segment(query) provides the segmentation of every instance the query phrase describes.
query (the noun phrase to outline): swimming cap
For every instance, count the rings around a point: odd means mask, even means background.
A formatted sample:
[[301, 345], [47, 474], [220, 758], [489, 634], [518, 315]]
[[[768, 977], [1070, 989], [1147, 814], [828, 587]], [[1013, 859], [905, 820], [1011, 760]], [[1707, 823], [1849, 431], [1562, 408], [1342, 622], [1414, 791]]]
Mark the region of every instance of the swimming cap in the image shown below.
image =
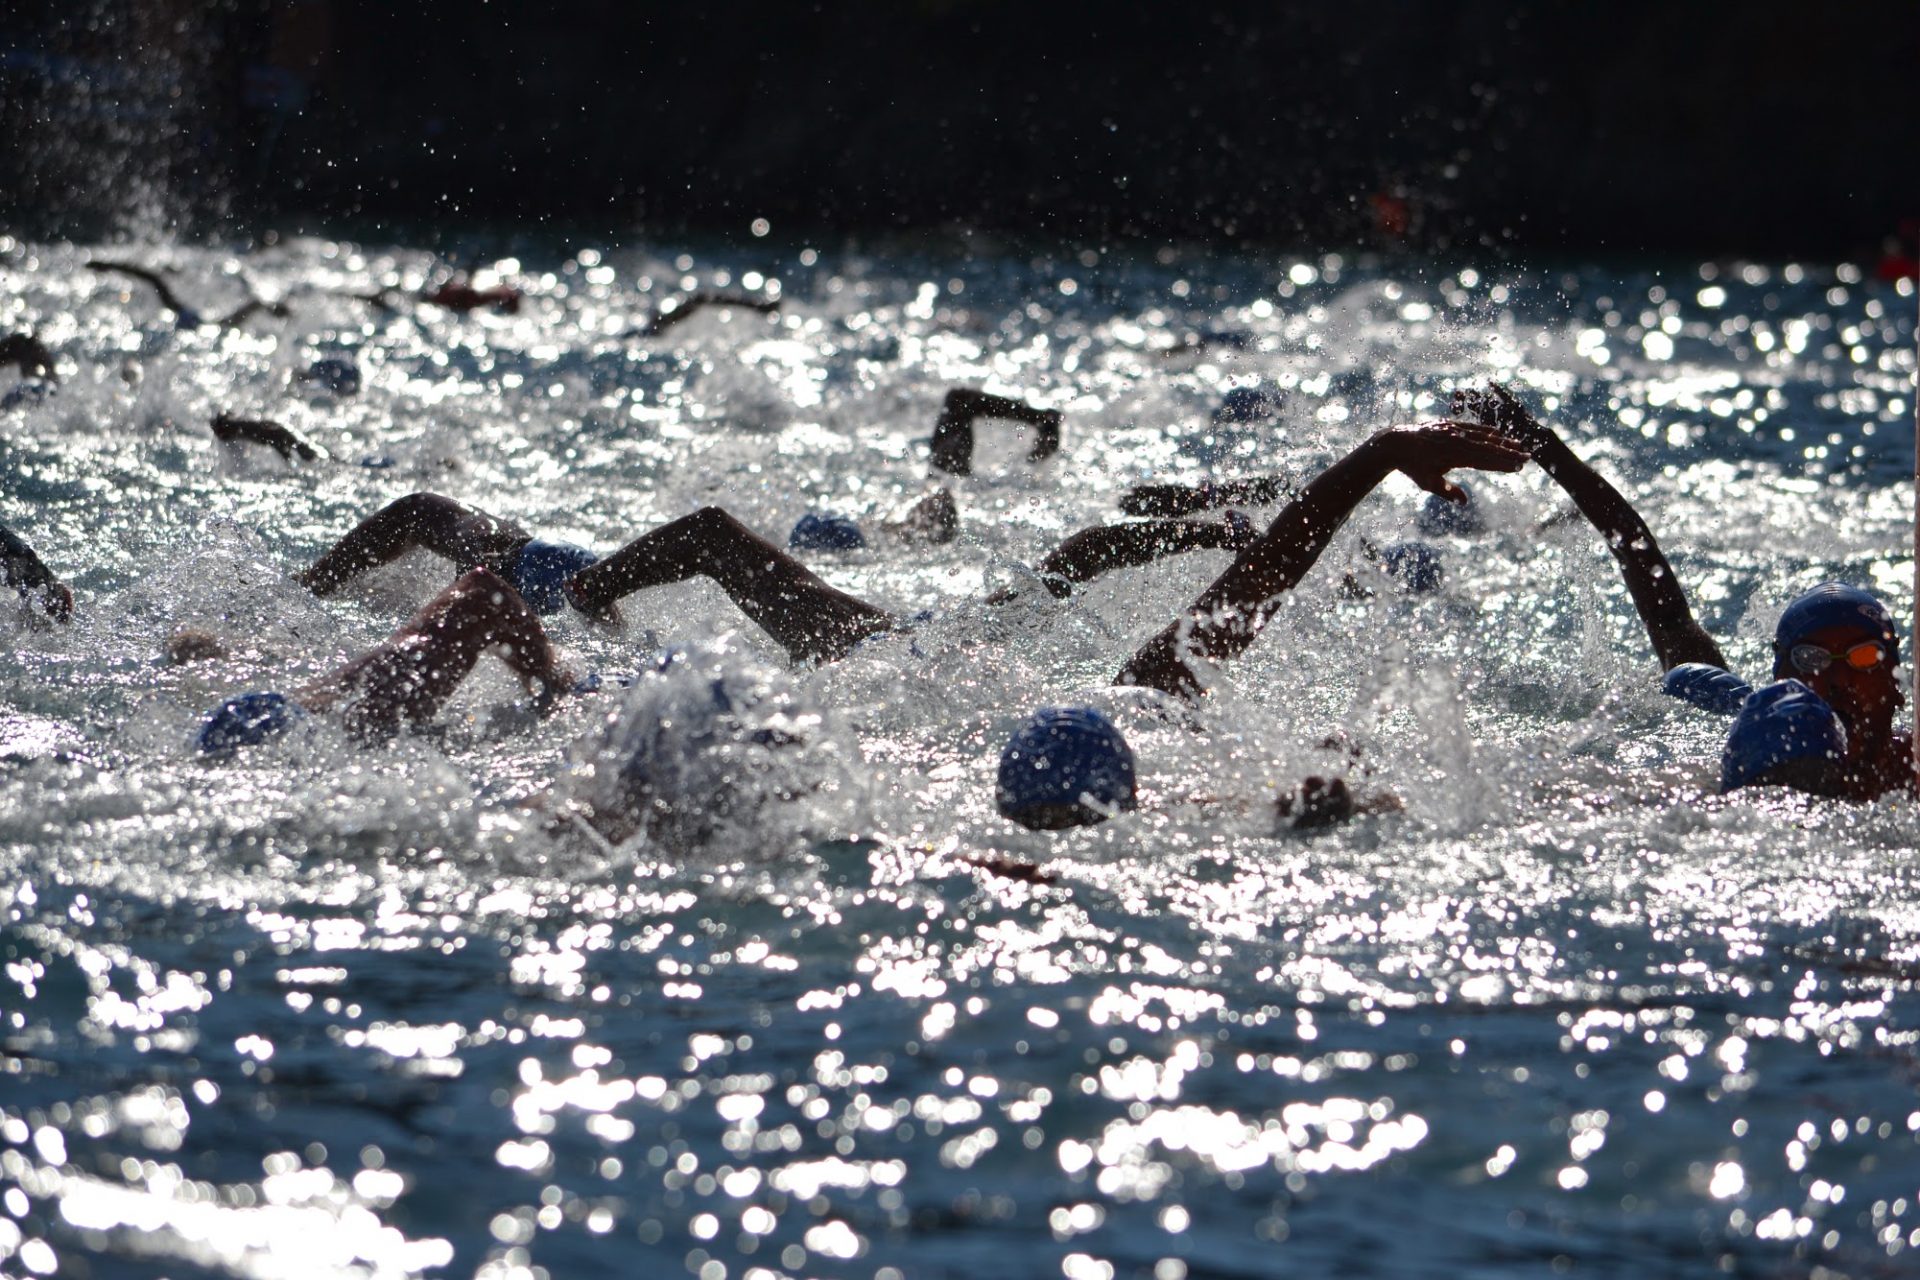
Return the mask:
[[566, 602], [563, 585], [568, 579], [597, 562], [598, 557], [590, 551], [574, 544], [532, 539], [522, 549], [512, 575], [513, 584], [530, 606], [543, 616], [557, 613]]
[[1432, 546], [1418, 542], [1403, 542], [1387, 547], [1382, 553], [1382, 562], [1387, 573], [1401, 582], [1410, 593], [1427, 593], [1439, 588], [1443, 578], [1443, 567], [1440, 555]]
[[1421, 533], [1430, 536], [1446, 534], [1477, 534], [1485, 530], [1484, 514], [1471, 489], [1463, 484], [1455, 484], [1467, 496], [1464, 502], [1456, 503], [1438, 494], [1429, 494], [1416, 519], [1416, 526]]
[[1774, 640], [1775, 675], [1780, 676], [1789, 670], [1789, 655], [1792, 648], [1817, 631], [1836, 626], [1849, 626], [1876, 636], [1889, 648], [1890, 657], [1897, 662], [1899, 657], [1898, 640], [1890, 614], [1878, 599], [1864, 590], [1830, 580], [1816, 586], [1792, 601], [1783, 612], [1777, 624]]
[[279, 692], [250, 692], [227, 700], [204, 718], [196, 738], [196, 744], [200, 752], [211, 755], [224, 755], [246, 746], [256, 746], [284, 733], [306, 715], [304, 709]]
[[1830, 706], [1803, 683], [1789, 678], [1764, 687], [1747, 698], [1731, 728], [1722, 755], [1721, 792], [1727, 792], [1765, 780], [1764, 775], [1782, 765], [1838, 760], [1844, 757], [1847, 745], [1846, 730]]
[[1211, 420], [1215, 423], [1250, 423], [1268, 420], [1278, 415], [1283, 405], [1283, 395], [1278, 389], [1267, 386], [1243, 386], [1232, 388], [1226, 392], [1220, 405], [1213, 410]]
[[343, 357], [324, 357], [314, 361], [301, 376], [301, 381], [315, 383], [336, 394], [343, 395], [354, 395], [359, 391], [361, 384], [361, 372], [351, 359]]
[[1752, 692], [1752, 687], [1737, 676], [1719, 667], [1704, 663], [1684, 663], [1666, 672], [1661, 690], [1669, 696], [1680, 699], [1702, 709], [1723, 714], [1736, 714]]
[[1136, 806], [1135, 757], [1119, 730], [1100, 710], [1082, 708], [1041, 708], [1008, 740], [999, 762], [996, 793], [1001, 814], [1031, 829], [1052, 830], [1104, 821], [1110, 809], [1131, 810]]
[[864, 536], [855, 522], [846, 516], [832, 513], [820, 514], [808, 513], [797, 522], [790, 534], [789, 548], [804, 550], [847, 550], [863, 548], [867, 545]]

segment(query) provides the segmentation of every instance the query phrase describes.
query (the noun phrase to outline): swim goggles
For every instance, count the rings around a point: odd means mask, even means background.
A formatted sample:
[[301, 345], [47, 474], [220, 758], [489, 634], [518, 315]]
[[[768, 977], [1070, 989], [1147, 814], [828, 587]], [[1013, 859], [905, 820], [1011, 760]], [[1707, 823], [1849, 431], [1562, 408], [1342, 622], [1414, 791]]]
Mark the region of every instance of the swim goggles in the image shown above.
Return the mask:
[[1887, 659], [1887, 650], [1877, 642], [1863, 641], [1836, 652], [1811, 644], [1795, 644], [1789, 651], [1789, 660], [1797, 670], [1806, 674], [1817, 674], [1825, 670], [1836, 661], [1842, 661], [1855, 670], [1866, 671], [1878, 666]]

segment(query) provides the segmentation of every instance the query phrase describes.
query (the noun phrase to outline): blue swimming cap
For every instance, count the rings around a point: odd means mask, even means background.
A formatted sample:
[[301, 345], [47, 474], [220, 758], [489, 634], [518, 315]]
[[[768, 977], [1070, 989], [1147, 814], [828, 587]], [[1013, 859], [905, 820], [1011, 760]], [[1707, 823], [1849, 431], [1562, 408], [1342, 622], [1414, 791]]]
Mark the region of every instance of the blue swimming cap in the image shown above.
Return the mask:
[[1136, 806], [1135, 757], [1122, 735], [1106, 715], [1092, 708], [1040, 708], [1010, 739], [1003, 750], [997, 773], [997, 804], [1002, 815], [1033, 829], [1057, 829], [1103, 821], [1112, 809], [1131, 810]]
[[598, 557], [587, 549], [568, 543], [532, 539], [522, 549], [512, 576], [513, 584], [530, 606], [541, 615], [551, 615], [560, 611], [566, 602], [563, 585], [568, 579], [597, 562]]
[[1471, 489], [1465, 484], [1455, 484], [1465, 495], [1465, 502], [1456, 503], [1438, 494], [1429, 494], [1416, 518], [1416, 526], [1421, 533], [1430, 536], [1449, 534], [1477, 534], [1483, 532], [1485, 527], [1484, 514]]
[[1667, 671], [1662, 683], [1662, 691], [1669, 696], [1683, 700], [1698, 708], [1722, 714], [1736, 714], [1752, 692], [1752, 687], [1737, 676], [1719, 667], [1704, 663], [1684, 663]]
[[306, 715], [304, 709], [279, 692], [250, 692], [227, 700], [204, 718], [195, 743], [201, 752], [210, 755], [224, 755], [246, 746], [256, 746], [284, 733]]
[[1846, 754], [1847, 738], [1844, 726], [1829, 705], [1800, 681], [1788, 679], [1765, 686], [1748, 697], [1732, 726], [1722, 756], [1721, 792], [1727, 792], [1761, 781], [1767, 772], [1787, 763], [1840, 760]]
[[1233, 388], [1226, 392], [1220, 405], [1213, 410], [1211, 420], [1215, 423], [1250, 423], [1266, 421], [1277, 416], [1283, 407], [1284, 397], [1278, 389], [1268, 386], [1243, 386]]
[[1443, 578], [1443, 566], [1440, 554], [1431, 546], [1418, 542], [1403, 542], [1387, 547], [1382, 553], [1382, 562], [1387, 573], [1401, 582], [1410, 593], [1425, 593], [1439, 589]]
[[1898, 638], [1889, 612], [1877, 598], [1864, 590], [1829, 580], [1800, 595], [1786, 607], [1777, 624], [1774, 640], [1775, 676], [1781, 676], [1791, 670], [1789, 659], [1791, 649], [1816, 631], [1836, 626], [1847, 626], [1874, 635], [1889, 648], [1890, 657], [1897, 662], [1899, 657]]
[[318, 384], [337, 395], [355, 395], [361, 388], [361, 373], [354, 361], [345, 357], [324, 357], [314, 361], [301, 376], [302, 381]]
[[832, 513], [820, 514], [808, 513], [797, 522], [789, 536], [789, 548], [803, 550], [848, 550], [864, 548], [867, 542], [855, 521], [845, 516]]

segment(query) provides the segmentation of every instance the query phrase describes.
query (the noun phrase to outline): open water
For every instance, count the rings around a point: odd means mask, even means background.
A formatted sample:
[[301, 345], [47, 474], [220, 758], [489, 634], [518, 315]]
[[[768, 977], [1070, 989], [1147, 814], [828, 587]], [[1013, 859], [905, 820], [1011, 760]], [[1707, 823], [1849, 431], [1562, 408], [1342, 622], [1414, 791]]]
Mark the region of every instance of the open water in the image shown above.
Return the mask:
[[[1433, 416], [1450, 386], [1508, 379], [1639, 502], [1736, 667], [1756, 675], [1780, 605], [1827, 576], [1870, 586], [1911, 617], [1913, 299], [1842, 265], [1736, 264], [1473, 270], [1460, 263], [1032, 253], [996, 245], [871, 256], [752, 247], [532, 251], [492, 264], [529, 290], [518, 316], [370, 309], [325, 293], [428, 272], [427, 252], [300, 239], [243, 254], [173, 246], [139, 252], [211, 314], [255, 288], [294, 307], [236, 330], [181, 329], [145, 286], [80, 269], [99, 249], [0, 242], [0, 330], [35, 329], [60, 356], [59, 394], [0, 411], [0, 519], [34, 544], [80, 598], [69, 629], [6, 605], [0, 696], [0, 1273], [27, 1276], [1234, 1276], [1893, 1276], [1920, 1269], [1920, 818], [1908, 798], [1857, 807], [1774, 793], [1714, 794], [1723, 722], [1668, 700], [1606, 550], [1538, 472], [1473, 480], [1491, 530], [1441, 537], [1443, 590], [1411, 598], [1372, 578], [1361, 545], [1408, 538], [1421, 494], [1397, 477], [1363, 507], [1259, 643], [1191, 717], [1106, 681], [1227, 559], [1206, 552], [1111, 576], [1066, 603], [1029, 589], [1001, 608], [979, 603], [1139, 481], [1315, 470], [1381, 424]], [[417, 556], [322, 604], [288, 578], [357, 519], [405, 491], [434, 489], [599, 550], [711, 501], [777, 538], [806, 510], [884, 515], [927, 489], [926, 436], [950, 385], [1022, 394], [1066, 413], [1063, 454], [1034, 467], [1014, 434], [984, 427], [981, 476], [953, 483], [964, 535], [950, 547], [811, 555], [832, 582], [925, 622], [826, 669], [795, 669], [705, 583], [630, 598], [622, 632], [557, 618], [555, 638], [585, 669], [635, 670], [669, 644], [767, 681], [789, 713], [818, 719], [817, 782], [693, 772], [688, 786], [746, 790], [722, 815], [619, 848], [550, 833], [524, 808], [647, 683], [537, 718], [490, 659], [429, 735], [359, 751], [326, 726], [217, 765], [188, 749], [200, 713], [227, 694], [312, 676], [383, 636], [450, 573]], [[1023, 832], [992, 810], [998, 747], [1032, 707], [1078, 701], [1108, 709], [1140, 757], [1141, 812], [1067, 835]], [[1406, 809], [1309, 838], [1278, 826], [1272, 801], [1305, 774], [1340, 769]], [[216, 445], [204, 423], [217, 410], [277, 417], [330, 455], [300, 467]], [[781, 314], [707, 313], [651, 340], [633, 334], [660, 298], [694, 287], [780, 291]], [[1220, 428], [1208, 416], [1228, 388], [1261, 380], [1287, 393], [1277, 421]], [[227, 665], [164, 666], [160, 647], [177, 627], [212, 629], [236, 649]], [[364, 389], [336, 399], [291, 376], [335, 353], [358, 361]], [[988, 853], [1037, 863], [1052, 884], [999, 878], [961, 860]], [[1203, 330], [1235, 337], [1171, 359], [1156, 349]], [[1367, 601], [1337, 589], [1348, 569], [1380, 589]]]

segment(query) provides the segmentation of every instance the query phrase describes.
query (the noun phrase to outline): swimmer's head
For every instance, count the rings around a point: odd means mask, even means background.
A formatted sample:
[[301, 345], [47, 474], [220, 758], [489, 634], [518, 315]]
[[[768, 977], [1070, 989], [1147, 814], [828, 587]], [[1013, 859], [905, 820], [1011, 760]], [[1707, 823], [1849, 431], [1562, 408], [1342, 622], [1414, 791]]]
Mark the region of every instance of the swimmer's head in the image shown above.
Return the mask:
[[1857, 634], [1861, 640], [1878, 643], [1885, 649], [1888, 669], [1899, 661], [1898, 637], [1890, 613], [1878, 599], [1864, 590], [1830, 580], [1809, 590], [1788, 604], [1777, 623], [1774, 641], [1774, 674], [1777, 679], [1814, 674], [1803, 670], [1804, 664], [1796, 665], [1793, 650], [1818, 632], [1847, 632]]
[[852, 519], [836, 513], [808, 513], [797, 522], [789, 535], [789, 547], [798, 550], [849, 550], [865, 548], [866, 541], [863, 533]]
[[1080, 708], [1041, 708], [1008, 740], [999, 761], [996, 795], [1001, 814], [1034, 830], [1054, 830], [1103, 821], [1115, 811], [1132, 810], [1136, 805], [1136, 776], [1134, 755], [1117, 727], [1098, 709]]
[[1829, 790], [1834, 765], [1847, 756], [1847, 732], [1833, 709], [1802, 682], [1788, 679], [1766, 686], [1748, 697], [1730, 731], [1723, 751], [1720, 789], [1723, 793], [1751, 785], [1787, 785], [1814, 791]]
[[251, 692], [227, 700], [204, 718], [195, 739], [198, 750], [207, 755], [224, 756], [244, 747], [256, 746], [283, 735], [305, 716], [305, 711], [298, 705], [279, 692]]
[[1416, 519], [1416, 526], [1421, 533], [1428, 536], [1451, 534], [1473, 535], [1483, 532], [1485, 527], [1484, 513], [1471, 489], [1467, 485], [1455, 482], [1455, 487], [1465, 495], [1465, 501], [1454, 502], [1438, 494], [1429, 494]]
[[522, 549], [510, 579], [530, 607], [542, 615], [556, 614], [566, 603], [564, 585], [567, 580], [597, 562], [598, 557], [588, 549], [569, 543], [532, 539]]
[[1790, 603], [1777, 624], [1774, 645], [1774, 675], [1801, 681], [1836, 712], [1847, 730], [1851, 764], [1883, 759], [1892, 746], [1895, 715], [1906, 699], [1894, 671], [1899, 659], [1898, 638], [1890, 615], [1882, 603], [1866, 591], [1830, 581], [1817, 586]]
[[1386, 548], [1381, 553], [1382, 565], [1389, 576], [1398, 581], [1408, 593], [1421, 594], [1435, 591], [1442, 585], [1444, 570], [1441, 556], [1433, 547], [1421, 542], [1402, 542]]

